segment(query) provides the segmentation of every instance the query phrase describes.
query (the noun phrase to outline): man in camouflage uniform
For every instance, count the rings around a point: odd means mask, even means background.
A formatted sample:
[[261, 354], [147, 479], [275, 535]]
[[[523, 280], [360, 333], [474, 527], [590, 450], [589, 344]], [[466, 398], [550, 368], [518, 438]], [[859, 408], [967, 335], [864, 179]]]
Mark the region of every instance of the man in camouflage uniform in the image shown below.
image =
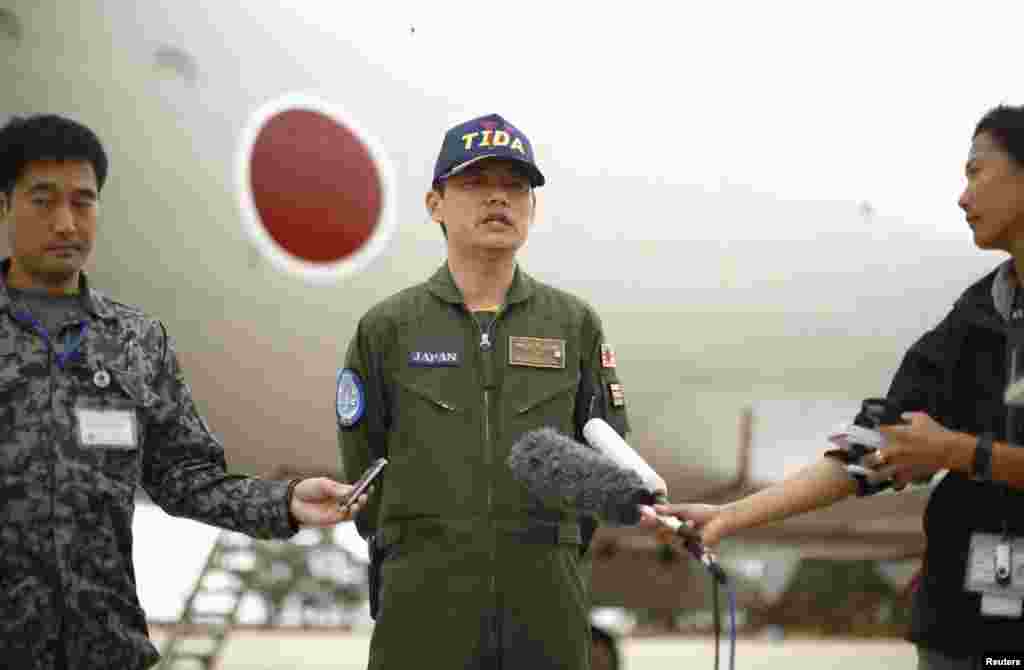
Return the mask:
[[374, 457], [387, 455], [392, 465], [357, 525], [370, 544], [376, 568], [371, 577], [371, 598], [377, 605], [369, 668], [395, 670], [421, 666], [426, 653], [433, 668], [514, 668], [584, 670], [590, 666], [589, 587], [582, 555], [594, 526], [571, 511], [533, 499], [505, 465], [511, 445], [524, 433], [547, 425], [578, 439], [584, 422], [599, 415], [624, 434], [627, 429], [624, 394], [616, 376], [615, 360], [596, 313], [582, 300], [530, 278], [515, 262], [516, 252], [524, 243], [536, 209], [533, 188], [544, 184], [527, 137], [495, 114], [451, 128], [445, 138], [425, 204], [433, 220], [441, 224], [447, 241], [448, 261], [426, 282], [389, 297], [361, 318], [338, 382], [336, 409], [346, 478], [358, 475]]
[[336, 504], [351, 488], [323, 478], [278, 482], [227, 474], [222, 448], [200, 417], [163, 324], [92, 289], [81, 269], [91, 250], [96, 229], [99, 194], [106, 177], [108, 158], [91, 130], [59, 116], [15, 119], [0, 129], [0, 216], [8, 227], [11, 256], [0, 264], [0, 666], [28, 670], [142, 669], [158, 661], [136, 593], [131, 550], [135, 490], [139, 483], [165, 511], [262, 538], [289, 538], [302, 525], [331, 525], [346, 518]]

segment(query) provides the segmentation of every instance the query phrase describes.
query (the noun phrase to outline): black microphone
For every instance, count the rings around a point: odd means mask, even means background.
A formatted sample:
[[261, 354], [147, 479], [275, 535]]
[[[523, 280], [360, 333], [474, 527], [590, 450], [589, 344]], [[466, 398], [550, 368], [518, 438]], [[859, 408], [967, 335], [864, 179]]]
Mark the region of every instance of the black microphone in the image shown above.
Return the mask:
[[[641, 520], [640, 506], [660, 502], [658, 493], [650, 490], [636, 471], [623, 467], [596, 449], [583, 445], [551, 428], [544, 428], [524, 433], [513, 445], [507, 462], [515, 479], [521, 483], [534, 495], [543, 500], [558, 500], [576, 510], [593, 515], [611, 524], [634, 525]], [[691, 554], [709, 569], [720, 583], [727, 583], [727, 577], [712, 553], [700, 543], [698, 534], [675, 517], [658, 515], [658, 521], [677, 535]]]
[[507, 462], [514, 477], [534, 495], [543, 500], [557, 500], [579, 511], [593, 515], [607, 522], [622, 525], [636, 525], [641, 517], [639, 506], [655, 504], [655, 497], [645, 487], [639, 475], [621, 467], [609, 458], [596, 450], [581, 444], [551, 428], [544, 428], [524, 433], [512, 447]]

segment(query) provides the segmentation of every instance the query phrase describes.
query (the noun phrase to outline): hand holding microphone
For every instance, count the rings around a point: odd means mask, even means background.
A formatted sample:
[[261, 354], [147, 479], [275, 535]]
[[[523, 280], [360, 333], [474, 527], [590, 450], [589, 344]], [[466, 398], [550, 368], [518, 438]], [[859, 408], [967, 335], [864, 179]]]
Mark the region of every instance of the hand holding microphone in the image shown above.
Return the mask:
[[[668, 502], [667, 485], [636, 451], [632, 449], [612, 427], [599, 417], [590, 420], [584, 425], [583, 434], [588, 444], [622, 468], [635, 473], [639, 476], [647, 489], [652, 493], [653, 503], [664, 504]], [[690, 529], [673, 518], [659, 516], [649, 504], [641, 507], [642, 517], [650, 518], [657, 525], [685, 539], [700, 539]]]
[[[715, 547], [726, 533], [723, 523], [724, 518], [723, 514], [724, 506], [698, 503], [666, 504], [659, 503], [649, 510], [643, 510], [640, 525], [649, 528], [655, 529], [659, 538], [665, 542], [671, 541], [676, 533], [671, 527], [673, 523], [682, 525], [688, 533], [709, 549]], [[666, 518], [672, 521], [666, 522]]]
[[[668, 493], [666, 483], [634, 449], [608, 424], [601, 418], [592, 418], [584, 425], [583, 434], [588, 443], [596, 449], [624, 468], [638, 473], [646, 485], [654, 494], [654, 502], [663, 505], [668, 504]], [[686, 549], [710, 571], [718, 581], [724, 584], [727, 580], [726, 575], [717, 562], [717, 558], [701, 540], [700, 535], [689, 525], [682, 522], [675, 516], [663, 515], [648, 507], [641, 507], [642, 516], [652, 517], [656, 523], [681, 541]]]

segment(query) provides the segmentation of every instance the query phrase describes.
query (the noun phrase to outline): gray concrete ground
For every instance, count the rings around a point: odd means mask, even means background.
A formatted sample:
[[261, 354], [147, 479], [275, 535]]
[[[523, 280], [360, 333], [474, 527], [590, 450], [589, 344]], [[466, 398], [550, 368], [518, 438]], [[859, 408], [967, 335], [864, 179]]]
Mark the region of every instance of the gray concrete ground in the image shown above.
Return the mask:
[[[367, 632], [340, 634], [332, 632], [274, 632], [243, 630], [233, 635], [224, 655], [220, 670], [264, 670], [303, 669], [362, 670], [366, 667], [369, 639]], [[911, 644], [900, 640], [864, 641], [788, 639], [780, 642], [760, 640], [739, 640], [736, 649], [736, 670], [860, 670], [871, 669], [914, 670], [917, 656]], [[655, 638], [626, 638], [622, 642], [625, 670], [712, 670], [714, 659], [714, 647], [712, 639], [659, 637]], [[720, 667], [728, 669], [728, 658], [723, 656]], [[154, 640], [162, 640], [162, 634], [155, 631]]]

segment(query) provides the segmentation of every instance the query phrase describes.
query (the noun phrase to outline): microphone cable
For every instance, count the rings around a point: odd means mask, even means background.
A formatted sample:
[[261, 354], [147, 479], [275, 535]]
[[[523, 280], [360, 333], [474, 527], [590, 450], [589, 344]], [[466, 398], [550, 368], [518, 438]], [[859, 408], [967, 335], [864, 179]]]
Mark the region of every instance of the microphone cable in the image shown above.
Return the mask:
[[714, 639], [714, 669], [718, 670], [720, 666], [720, 648], [721, 626], [721, 615], [720, 608], [718, 583], [714, 576], [715, 575], [711, 575], [711, 585], [713, 596], [713, 617]]
[[730, 624], [729, 670], [735, 670], [736, 624], [736, 593], [730, 582], [722, 582], [716, 574], [710, 572], [713, 600], [714, 654], [714, 669], [719, 670], [720, 666], [721, 631], [721, 618], [720, 591], [723, 587], [728, 595]]
[[[692, 525], [688, 522], [684, 523], [669, 515], [663, 516], [656, 516], [663, 526], [671, 530], [681, 542], [686, 551], [706, 569], [711, 577], [713, 597], [713, 623], [715, 634], [715, 670], [720, 669], [721, 617], [719, 598], [719, 589], [724, 588], [729, 596], [730, 621], [731, 625], [730, 636], [730, 670], [735, 668], [736, 620], [736, 599], [732, 581], [718, 562], [714, 554], [706, 548], [695, 534]], [[654, 502], [663, 503], [668, 499], [661, 495]]]

